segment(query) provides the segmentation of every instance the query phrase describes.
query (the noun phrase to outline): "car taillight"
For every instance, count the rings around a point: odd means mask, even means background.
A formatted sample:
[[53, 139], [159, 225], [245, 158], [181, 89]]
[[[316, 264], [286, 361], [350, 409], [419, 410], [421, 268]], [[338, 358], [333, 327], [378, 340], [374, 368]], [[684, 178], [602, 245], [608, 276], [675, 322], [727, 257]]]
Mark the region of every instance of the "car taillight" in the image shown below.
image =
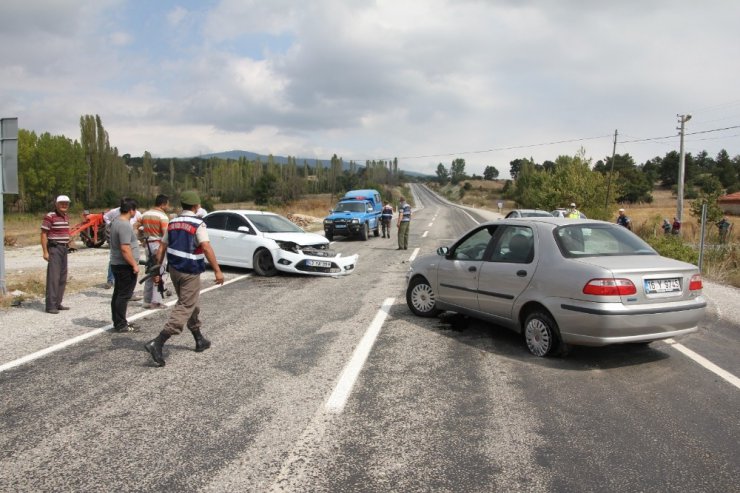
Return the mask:
[[584, 286], [583, 291], [584, 294], [599, 296], [612, 296], [631, 295], [636, 294], [636, 288], [632, 282], [628, 279], [615, 279], [601, 278], [599, 279], [592, 279]]
[[689, 290], [691, 291], [702, 290], [703, 288], [702, 279], [700, 274], [696, 274], [692, 276], [692, 277], [689, 284]]

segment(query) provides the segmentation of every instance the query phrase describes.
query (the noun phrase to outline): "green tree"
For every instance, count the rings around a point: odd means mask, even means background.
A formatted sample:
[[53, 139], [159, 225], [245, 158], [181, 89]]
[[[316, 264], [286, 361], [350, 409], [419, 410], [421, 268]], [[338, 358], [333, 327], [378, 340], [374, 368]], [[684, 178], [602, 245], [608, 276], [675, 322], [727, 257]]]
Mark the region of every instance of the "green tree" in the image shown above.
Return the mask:
[[449, 179], [449, 173], [446, 167], [441, 163], [439, 163], [436, 170], [437, 180], [441, 185], [446, 185]]
[[450, 169], [450, 180], [452, 184], [457, 184], [466, 178], [465, 171], [465, 160], [461, 158], [458, 158], [452, 161]]
[[499, 171], [493, 166], [486, 166], [483, 173], [484, 180], [493, 180], [499, 177]]

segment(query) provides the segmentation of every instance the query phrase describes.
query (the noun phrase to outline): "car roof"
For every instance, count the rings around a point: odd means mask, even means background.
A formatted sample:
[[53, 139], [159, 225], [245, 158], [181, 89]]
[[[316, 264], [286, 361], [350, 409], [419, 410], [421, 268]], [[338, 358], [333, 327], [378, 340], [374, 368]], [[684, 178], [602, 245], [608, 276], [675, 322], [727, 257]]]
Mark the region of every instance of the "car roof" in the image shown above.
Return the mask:
[[223, 210], [216, 210], [212, 211], [209, 215], [216, 213], [234, 213], [242, 215], [278, 215], [278, 214], [266, 211], [251, 210], [235, 209], [227, 209]]
[[[612, 222], [590, 219], [578, 219], [550, 216], [548, 217], [534, 217], [510, 218], [506, 220], [506, 224], [515, 224], [516, 222], [529, 223], [537, 222], [538, 223], [550, 224], [554, 226], [568, 225], [577, 224], [581, 225], [588, 224], [606, 224], [613, 226]], [[498, 220], [491, 221], [487, 221], [485, 224], [493, 225], [502, 224], [502, 221]]]

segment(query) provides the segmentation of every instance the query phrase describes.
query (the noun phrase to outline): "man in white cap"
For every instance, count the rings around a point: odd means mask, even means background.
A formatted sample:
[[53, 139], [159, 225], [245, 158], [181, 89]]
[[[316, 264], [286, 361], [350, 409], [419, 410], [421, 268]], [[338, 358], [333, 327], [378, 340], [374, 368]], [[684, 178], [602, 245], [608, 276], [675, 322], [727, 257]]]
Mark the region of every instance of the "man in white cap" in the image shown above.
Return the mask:
[[67, 262], [68, 246], [70, 239], [70, 230], [68, 214], [71, 199], [65, 195], [59, 195], [55, 202], [55, 210], [46, 214], [43, 219], [41, 227], [41, 245], [44, 259], [48, 262], [47, 266], [45, 308], [46, 313], [58, 314], [60, 310], [69, 310], [62, 303], [67, 281]]
[[566, 216], [568, 218], [575, 219], [579, 219], [580, 217], [580, 213], [577, 209], [575, 203], [570, 203], [570, 208]]
[[624, 208], [620, 208], [618, 217], [616, 221], [617, 224], [626, 228], [629, 230], [633, 230], [632, 229], [631, 219], [625, 214], [625, 210]]

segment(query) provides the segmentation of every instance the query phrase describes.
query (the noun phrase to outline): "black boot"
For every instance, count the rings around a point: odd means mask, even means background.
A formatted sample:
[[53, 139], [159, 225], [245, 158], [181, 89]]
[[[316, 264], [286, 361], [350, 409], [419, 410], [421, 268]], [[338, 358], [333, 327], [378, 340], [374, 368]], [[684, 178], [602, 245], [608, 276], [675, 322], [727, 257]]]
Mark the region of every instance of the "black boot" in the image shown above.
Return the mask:
[[196, 342], [195, 352], [201, 352], [211, 347], [211, 342], [203, 337], [203, 336], [199, 329], [192, 332], [193, 336]]
[[161, 333], [154, 339], [145, 344], [145, 349], [149, 352], [156, 364], [160, 367], [165, 366], [165, 361], [163, 357], [162, 351], [164, 343], [169, 339], [170, 335], [163, 332], [159, 332]]

